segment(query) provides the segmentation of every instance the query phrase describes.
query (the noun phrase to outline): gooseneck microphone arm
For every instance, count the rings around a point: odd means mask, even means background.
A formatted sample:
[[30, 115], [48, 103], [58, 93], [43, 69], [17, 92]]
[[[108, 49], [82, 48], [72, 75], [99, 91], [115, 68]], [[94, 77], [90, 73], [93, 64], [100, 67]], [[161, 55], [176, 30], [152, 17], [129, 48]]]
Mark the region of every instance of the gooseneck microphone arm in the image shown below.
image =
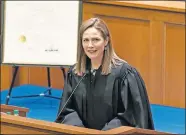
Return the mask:
[[57, 118], [57, 120], [59, 116], [63, 111], [67, 105], [72, 96], [76, 90], [77, 88], [84, 78], [88, 73], [86, 72], [82, 77], [79, 82], [78, 82], [76, 86], [73, 90], [69, 97], [63, 106], [60, 112], [58, 113]]

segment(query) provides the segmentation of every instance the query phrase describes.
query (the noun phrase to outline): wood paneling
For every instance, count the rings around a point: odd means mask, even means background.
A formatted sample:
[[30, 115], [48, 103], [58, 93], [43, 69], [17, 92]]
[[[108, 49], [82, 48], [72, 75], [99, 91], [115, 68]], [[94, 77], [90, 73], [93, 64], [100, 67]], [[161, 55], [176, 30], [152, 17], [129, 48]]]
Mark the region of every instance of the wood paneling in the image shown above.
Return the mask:
[[153, 103], [159, 104], [163, 104], [163, 96], [164, 94], [162, 88], [162, 84], [163, 80], [162, 75], [162, 61], [163, 63], [162, 56], [162, 49], [164, 37], [163, 31], [164, 33], [164, 27], [163, 22], [159, 21], [154, 21], [153, 19], [150, 23], [150, 36], [149, 57], [149, 73], [150, 71], [149, 80], [149, 87], [148, 92], [150, 97], [150, 101]]
[[62, 82], [64, 82], [64, 78], [63, 73], [59, 67], [54, 67], [56, 68], [51, 68], [51, 86], [54, 88], [62, 89], [64, 87], [64, 83]]
[[[8, 65], [1, 65], [1, 86], [0, 90], [2, 90], [9, 89], [11, 84], [14, 73], [14, 66]], [[21, 84], [28, 84], [29, 82], [28, 83], [29, 78], [28, 69], [30, 68], [26, 67], [19, 67], [16, 77], [14, 84], [14, 86], [19, 86]]]
[[9, 89], [12, 77], [12, 68], [10, 66], [2, 65], [0, 66], [0, 70], [1, 74], [0, 72], [1, 77], [0, 80], [1, 78], [0, 82], [1, 80], [0, 85], [0, 90], [2, 90]]
[[43, 67], [30, 67], [29, 70], [29, 83], [34, 85], [47, 86], [47, 68]]
[[[124, 17], [129, 18], [136, 18], [144, 20], [149, 20], [160, 21], [176, 23], [185, 23], [185, 18], [184, 13], [180, 12], [181, 13], [176, 12], [172, 12], [157, 10], [151, 10], [147, 8], [137, 8], [129, 6], [121, 6], [117, 5], [121, 2], [114, 2], [108, 1], [110, 2], [105, 1], [101, 1], [101, 3], [93, 2], [84, 2], [84, 4], [83, 15], [87, 13], [91, 13], [95, 15], [98, 14], [110, 16]], [[102, 4], [104, 3], [111, 3], [109, 4]], [[92, 10], [93, 9], [95, 10]]]
[[167, 1], [169, 2], [165, 1], [131, 1], [133, 0], [129, 1], [123, 1], [125, 0], [119, 1], [111, 1], [95, 0], [94, 3], [100, 3], [112, 5], [126, 6], [130, 7], [141, 8], [157, 10], [169, 11], [178, 12], [185, 12], [185, 1]]
[[[15, 81], [14, 86], [19, 86], [21, 83], [21, 85], [25, 84], [29, 84], [29, 67], [21, 66], [20, 66], [17, 73]], [[13, 69], [13, 75], [14, 73], [14, 67]]]
[[150, 37], [149, 39], [150, 33], [150, 22], [146, 20], [135, 19], [131, 19], [123, 17], [124, 18], [119, 17], [107, 16], [95, 15], [103, 19], [107, 23], [110, 30], [112, 34], [113, 44], [113, 46], [117, 55], [128, 62], [130, 64], [137, 68], [140, 72], [146, 83], [148, 89], [148, 82], [150, 73], [149, 72], [148, 61], [149, 63], [149, 49]]
[[164, 97], [164, 103], [167, 105], [173, 106], [184, 107], [185, 105], [185, 59], [185, 25], [180, 25], [165, 23], [165, 36], [164, 57], [164, 73], [165, 77], [164, 84], [165, 87], [164, 88], [165, 92]]
[[[47, 68], [48, 67], [30, 67], [29, 70], [29, 84], [31, 84], [43, 86], [48, 86]], [[50, 72], [51, 87], [53, 88], [62, 89], [64, 84], [64, 77], [62, 72], [60, 68], [61, 67], [51, 67], [49, 68]]]
[[[25, 84], [30, 84], [42, 86], [46, 86], [47, 88], [48, 84], [47, 71], [47, 67], [30, 67], [20, 66], [18, 70], [14, 84], [14, 86], [17, 86]], [[50, 73], [51, 87], [54, 88], [59, 89], [63, 89], [64, 85], [64, 77], [63, 73], [60, 68], [61, 67], [51, 67], [50, 69]], [[2, 66], [1, 67], [1, 90], [4, 90], [9, 88], [11, 83], [14, 72], [14, 68], [10, 65], [4, 65]], [[67, 72], [67, 69], [64, 70]]]

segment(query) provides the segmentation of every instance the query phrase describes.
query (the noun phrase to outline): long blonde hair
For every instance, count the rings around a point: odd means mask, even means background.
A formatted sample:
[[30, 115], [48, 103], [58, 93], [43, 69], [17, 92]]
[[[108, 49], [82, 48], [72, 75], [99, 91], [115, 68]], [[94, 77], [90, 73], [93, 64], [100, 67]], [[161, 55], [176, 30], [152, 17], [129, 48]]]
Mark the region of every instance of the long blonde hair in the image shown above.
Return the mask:
[[108, 28], [105, 22], [102, 20], [98, 18], [91, 18], [82, 23], [81, 28], [80, 26], [79, 41], [77, 49], [77, 62], [74, 68], [75, 72], [76, 73], [81, 75], [83, 72], [84, 74], [87, 68], [87, 62], [91, 60], [86, 56], [86, 55], [84, 51], [82, 43], [82, 39], [84, 31], [85, 31], [89, 28], [93, 27], [100, 31], [105, 41], [108, 37], [108, 43], [105, 48], [103, 57], [102, 62], [102, 72], [101, 70], [102, 75], [108, 75], [111, 71], [112, 66], [120, 65], [121, 63], [125, 62], [125, 61], [119, 58], [114, 51], [111, 40], [111, 36]]

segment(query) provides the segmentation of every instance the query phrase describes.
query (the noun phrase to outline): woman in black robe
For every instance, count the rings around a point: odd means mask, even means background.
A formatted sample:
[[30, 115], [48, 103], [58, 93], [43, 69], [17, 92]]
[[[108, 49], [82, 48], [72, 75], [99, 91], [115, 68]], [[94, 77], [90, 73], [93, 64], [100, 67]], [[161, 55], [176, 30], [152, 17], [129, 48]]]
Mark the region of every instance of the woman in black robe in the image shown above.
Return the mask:
[[101, 130], [106, 130], [122, 126], [128, 126], [147, 129], [154, 129], [150, 106], [144, 82], [139, 73], [135, 68], [131, 66], [126, 62], [118, 57], [115, 53], [112, 46], [111, 37], [110, 33], [107, 26], [104, 21], [98, 18], [91, 18], [83, 23], [80, 28], [79, 41], [77, 53], [77, 63], [69, 69], [66, 80], [59, 111], [57, 118], [55, 122], [60, 123], [77, 126]]

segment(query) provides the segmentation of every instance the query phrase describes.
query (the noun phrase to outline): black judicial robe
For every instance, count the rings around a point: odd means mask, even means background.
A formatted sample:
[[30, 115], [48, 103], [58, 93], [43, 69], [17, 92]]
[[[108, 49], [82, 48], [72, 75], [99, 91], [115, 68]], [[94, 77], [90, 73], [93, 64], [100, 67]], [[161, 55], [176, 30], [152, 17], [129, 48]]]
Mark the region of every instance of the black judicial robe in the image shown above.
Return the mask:
[[[96, 71], [95, 75], [91, 74], [86, 75], [86, 76], [80, 84], [69, 101], [64, 111], [60, 113], [55, 122], [60, 123], [82, 127], [90, 128], [100, 130], [106, 130], [122, 126], [128, 126], [147, 129], [154, 129], [153, 121], [151, 113], [150, 106], [144, 82], [140, 75], [138, 71], [127, 63], [123, 63], [123, 64], [116, 67], [113, 67], [111, 73], [107, 75], [101, 75], [101, 67]], [[70, 69], [67, 75], [67, 79], [66, 80], [59, 111], [59, 113], [62, 107], [81, 78], [82, 77], [77, 75]]]

